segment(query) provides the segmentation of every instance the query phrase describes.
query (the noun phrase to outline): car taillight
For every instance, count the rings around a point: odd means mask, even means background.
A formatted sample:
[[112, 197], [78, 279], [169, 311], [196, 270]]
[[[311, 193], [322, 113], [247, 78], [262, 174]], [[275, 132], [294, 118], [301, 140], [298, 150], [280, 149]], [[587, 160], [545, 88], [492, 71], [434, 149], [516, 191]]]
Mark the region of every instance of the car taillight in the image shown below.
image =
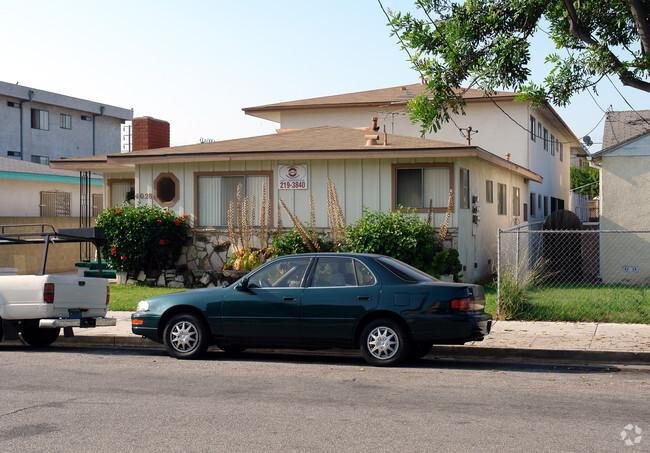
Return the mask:
[[106, 305], [109, 305], [110, 295], [110, 286], [107, 286], [106, 301]]
[[43, 299], [45, 303], [50, 303], [51, 305], [54, 301], [54, 290], [55, 288], [54, 283], [45, 283], [44, 286]]
[[463, 298], [459, 299], [453, 299], [451, 302], [451, 308], [456, 310], [460, 310], [467, 311], [471, 310], [471, 302], [469, 298]]

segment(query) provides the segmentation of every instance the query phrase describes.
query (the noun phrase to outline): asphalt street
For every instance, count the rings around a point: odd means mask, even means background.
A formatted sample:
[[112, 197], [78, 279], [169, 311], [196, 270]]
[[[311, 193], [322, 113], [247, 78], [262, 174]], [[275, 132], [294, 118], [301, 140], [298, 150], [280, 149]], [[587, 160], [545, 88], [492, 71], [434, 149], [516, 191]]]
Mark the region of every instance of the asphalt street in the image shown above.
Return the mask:
[[626, 366], [588, 366], [426, 359], [398, 368], [369, 368], [360, 357], [321, 354], [251, 353], [232, 357], [218, 351], [210, 351], [204, 360], [182, 361], [170, 358], [162, 350], [52, 347], [38, 351], [19, 345], [0, 345], [0, 443], [3, 451], [111, 451], [395, 451], [498, 452], [509, 451], [648, 451], [650, 440], [650, 417], [649, 396], [650, 368]]

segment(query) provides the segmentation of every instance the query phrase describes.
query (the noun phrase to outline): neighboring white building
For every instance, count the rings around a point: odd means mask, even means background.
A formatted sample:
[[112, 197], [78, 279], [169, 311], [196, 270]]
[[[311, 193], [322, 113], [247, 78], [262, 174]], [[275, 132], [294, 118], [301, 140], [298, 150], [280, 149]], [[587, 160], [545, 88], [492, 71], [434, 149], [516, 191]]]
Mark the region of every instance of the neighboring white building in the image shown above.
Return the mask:
[[[514, 215], [510, 209], [506, 214], [511, 225], [524, 221], [540, 221], [553, 211], [560, 209], [569, 209], [570, 167], [572, 155], [584, 153], [579, 141], [560, 117], [549, 105], [535, 110], [526, 102], [515, 102], [516, 93], [498, 92], [490, 98], [485, 97], [479, 90], [469, 90], [463, 95], [466, 102], [465, 116], [453, 116], [454, 121], [443, 125], [437, 132], [425, 134], [424, 138], [467, 145], [467, 127], [472, 127], [471, 144], [503, 158], [509, 155], [509, 160], [542, 176], [542, 182], [530, 181], [521, 187], [520, 199], [522, 206], [519, 215]], [[332, 126], [354, 127], [367, 126], [371, 117], [379, 117], [379, 128], [385, 126], [388, 133], [408, 136], [421, 137], [420, 126], [412, 123], [406, 111], [407, 102], [424, 91], [425, 86], [421, 84], [411, 84], [397, 87], [243, 108], [246, 114], [277, 122], [282, 130], [301, 129], [327, 125]], [[480, 205], [485, 207], [486, 191], [477, 183], [485, 178], [481, 177], [473, 184], [472, 195], [478, 196]], [[507, 198], [512, 198], [512, 189], [508, 188]]]
[[96, 155], [119, 152], [121, 144], [121, 124], [133, 118], [132, 110], [117, 107], [0, 81], [0, 157], [7, 157], [25, 161], [46, 164], [51, 160]]
[[53, 169], [48, 166], [0, 156], [0, 217], [80, 217], [84, 211], [92, 217], [96, 217], [103, 207], [103, 184], [101, 176], [94, 175], [80, 183], [80, 172]]

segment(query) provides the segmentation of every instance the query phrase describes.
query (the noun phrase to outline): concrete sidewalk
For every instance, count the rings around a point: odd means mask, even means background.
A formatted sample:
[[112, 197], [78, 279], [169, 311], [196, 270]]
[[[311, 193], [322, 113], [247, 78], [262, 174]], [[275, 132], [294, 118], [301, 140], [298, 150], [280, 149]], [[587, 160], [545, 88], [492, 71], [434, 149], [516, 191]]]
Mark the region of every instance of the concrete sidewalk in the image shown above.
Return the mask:
[[[462, 359], [536, 361], [546, 362], [631, 364], [650, 365], [650, 325], [634, 324], [498, 321], [497, 321], [496, 321], [489, 336], [481, 342], [474, 342], [461, 346], [435, 346], [429, 357]], [[74, 329], [75, 336], [71, 338], [60, 337], [55, 344], [59, 345], [152, 348], [162, 348], [162, 345], [135, 335], [131, 331], [130, 312], [120, 312], [112, 311], [106, 316], [117, 318], [116, 327], [100, 327], [92, 329]]]

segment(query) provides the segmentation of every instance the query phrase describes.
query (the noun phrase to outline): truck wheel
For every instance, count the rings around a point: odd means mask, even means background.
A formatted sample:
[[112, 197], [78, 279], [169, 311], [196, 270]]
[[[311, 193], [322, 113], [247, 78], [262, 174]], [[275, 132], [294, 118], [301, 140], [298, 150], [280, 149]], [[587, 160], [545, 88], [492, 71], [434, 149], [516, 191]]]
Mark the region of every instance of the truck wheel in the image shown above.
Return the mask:
[[360, 343], [362, 355], [367, 362], [376, 366], [394, 366], [404, 361], [409, 356], [410, 348], [410, 340], [401, 325], [396, 322], [389, 319], [380, 319], [371, 322], [364, 328], [361, 334]]
[[25, 342], [34, 347], [44, 347], [53, 343], [58, 337], [60, 332], [60, 328], [41, 328], [35, 323], [31, 322], [21, 327], [21, 336]]
[[166, 325], [164, 330], [163, 341], [167, 351], [171, 356], [180, 359], [194, 359], [200, 357], [206, 350], [209, 345], [209, 341], [208, 337], [209, 333], [202, 320], [192, 314], [186, 313], [173, 316]]

